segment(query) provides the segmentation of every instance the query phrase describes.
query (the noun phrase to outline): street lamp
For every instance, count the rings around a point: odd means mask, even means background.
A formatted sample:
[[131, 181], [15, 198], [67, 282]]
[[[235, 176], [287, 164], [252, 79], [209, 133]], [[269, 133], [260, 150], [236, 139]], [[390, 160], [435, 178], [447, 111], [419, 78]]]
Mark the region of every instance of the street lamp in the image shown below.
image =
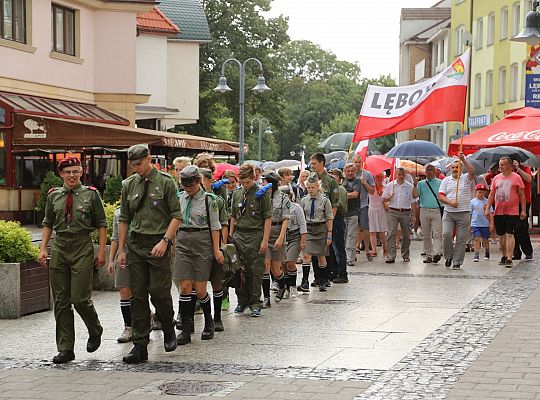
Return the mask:
[[266, 123], [266, 128], [265, 133], [267, 134], [271, 134], [273, 133], [270, 128], [270, 125], [269, 120], [263, 117], [261, 118], [255, 117], [251, 120], [250, 127], [250, 132], [253, 133], [254, 125], [253, 127], [254, 122], [258, 122], [258, 160], [262, 162], [262, 122]]
[[536, 45], [540, 43], [540, 12], [537, 11], [537, 7], [539, 6], [540, 2], [535, 0], [531, 11], [527, 15], [524, 29], [516, 36], [510, 39], [511, 41], [520, 42], [525, 42], [532, 46]]
[[234, 58], [231, 58], [224, 61], [222, 65], [220, 78], [219, 79], [218, 86], [213, 90], [223, 93], [233, 90], [227, 85], [225, 74], [225, 67], [227, 63], [234, 62], [238, 64], [240, 72], [239, 106], [239, 164], [242, 165], [244, 161], [244, 122], [245, 114], [244, 116], [245, 98], [245, 70], [246, 64], [250, 61], [255, 61], [259, 67], [259, 75], [256, 86], [251, 89], [252, 90], [260, 93], [271, 90], [266, 84], [263, 74], [263, 67], [261, 62], [255, 58], [249, 58], [242, 63], [238, 60]]

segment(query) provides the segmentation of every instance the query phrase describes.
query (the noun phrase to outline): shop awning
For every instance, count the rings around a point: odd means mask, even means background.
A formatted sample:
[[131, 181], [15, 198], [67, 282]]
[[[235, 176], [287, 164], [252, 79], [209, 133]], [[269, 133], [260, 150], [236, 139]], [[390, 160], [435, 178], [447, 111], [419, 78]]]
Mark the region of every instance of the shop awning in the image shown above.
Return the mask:
[[120, 148], [125, 148], [137, 143], [146, 143], [151, 146], [167, 148], [188, 149], [226, 154], [239, 153], [239, 143], [203, 137], [165, 132], [92, 122], [70, 120], [57, 118], [49, 118], [19, 113], [14, 115], [12, 142], [14, 151], [26, 149], [53, 149], [80, 150], [93, 147]]

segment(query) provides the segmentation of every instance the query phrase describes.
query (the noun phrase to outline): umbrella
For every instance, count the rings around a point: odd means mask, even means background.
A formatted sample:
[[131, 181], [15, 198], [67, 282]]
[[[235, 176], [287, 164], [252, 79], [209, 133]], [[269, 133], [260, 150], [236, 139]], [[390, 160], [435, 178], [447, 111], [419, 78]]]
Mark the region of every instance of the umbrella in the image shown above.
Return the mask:
[[319, 147], [323, 148], [326, 152], [337, 150], [348, 150], [351, 144], [354, 134], [350, 132], [344, 132], [340, 133], [336, 133], [330, 136], [319, 143]]
[[263, 171], [267, 170], [268, 169], [274, 169], [275, 162], [273, 161], [266, 161], [262, 163], [261, 162], [260, 166]]
[[425, 175], [425, 167], [413, 161], [409, 160], [400, 160], [400, 167], [404, 168], [407, 173], [411, 175]]
[[[487, 126], [480, 129], [468, 135], [463, 138], [463, 153], [470, 154], [478, 150], [490, 147], [505, 146], [516, 146], [530, 151], [536, 154], [540, 154], [540, 110], [529, 107], [524, 107]], [[460, 138], [450, 143], [448, 153], [452, 155], [457, 155], [460, 147]]]
[[214, 173], [214, 179], [220, 179], [225, 170], [232, 170], [236, 173], [238, 173], [239, 169], [239, 167], [228, 163], [219, 163], [215, 165], [216, 169]]
[[445, 174], [451, 164], [458, 159], [454, 157], [446, 157], [444, 158], [438, 159], [429, 163], [429, 165], [433, 165], [436, 169], [437, 168]]
[[[453, 162], [458, 161], [458, 157], [448, 157], [443, 159], [435, 160], [429, 164], [432, 165], [440, 169], [442, 173], [448, 175], [449, 170], [450, 166]], [[489, 170], [490, 166], [484, 166], [484, 164], [475, 160], [470, 157], [472, 156], [467, 156], [468, 162], [474, 167], [476, 175], [484, 174]]]
[[283, 160], [276, 162], [273, 166], [274, 169], [278, 170], [279, 168], [286, 167], [290, 168], [292, 170], [296, 170], [300, 168], [301, 162], [298, 160]]
[[334, 159], [327, 165], [326, 166], [327, 170], [335, 169], [337, 168], [343, 170], [345, 166], [345, 159]]
[[413, 160], [420, 158], [434, 158], [444, 156], [447, 154], [436, 144], [428, 141], [418, 140], [413, 140], [398, 144], [387, 153], [387, 157]]
[[252, 164], [256, 166], [260, 166], [262, 163], [261, 161], [253, 160], [248, 160], [244, 161], [244, 163], [248, 163]]
[[370, 172], [374, 175], [378, 175], [386, 170], [391, 169], [393, 164], [393, 160], [388, 158], [383, 155], [372, 155], [367, 157], [364, 165], [364, 169]]
[[326, 160], [326, 164], [329, 164], [334, 160], [346, 159], [348, 152], [346, 151], [334, 151], [330, 153], [324, 155]]
[[487, 148], [479, 150], [470, 156], [470, 160], [475, 161], [482, 166], [488, 169], [499, 162], [500, 158], [505, 157], [509, 157], [513, 160], [516, 160], [525, 165], [533, 167], [540, 167], [540, 161], [536, 155], [528, 151], [518, 147], [508, 146], [499, 146], [497, 147]]

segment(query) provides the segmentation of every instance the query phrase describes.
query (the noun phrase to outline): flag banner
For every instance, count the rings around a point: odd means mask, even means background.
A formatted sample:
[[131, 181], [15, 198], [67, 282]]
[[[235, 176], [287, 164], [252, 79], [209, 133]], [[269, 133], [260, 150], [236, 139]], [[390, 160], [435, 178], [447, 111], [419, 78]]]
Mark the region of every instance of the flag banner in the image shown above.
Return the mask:
[[384, 87], [369, 85], [366, 93], [353, 139], [354, 142], [387, 135], [401, 131], [434, 123], [453, 121], [463, 122], [465, 111], [470, 59], [470, 48], [463, 55], [453, 62], [451, 66], [435, 76], [415, 85], [398, 87]]
[[360, 141], [356, 148], [355, 153], [355, 155], [360, 155], [364, 161], [367, 157], [368, 153], [369, 140], [364, 140]]

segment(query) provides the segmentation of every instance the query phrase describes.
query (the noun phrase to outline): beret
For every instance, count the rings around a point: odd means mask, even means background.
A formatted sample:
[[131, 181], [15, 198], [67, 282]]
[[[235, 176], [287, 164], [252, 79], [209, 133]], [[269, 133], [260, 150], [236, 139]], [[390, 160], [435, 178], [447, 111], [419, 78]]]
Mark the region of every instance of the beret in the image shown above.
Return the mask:
[[58, 163], [58, 170], [61, 171], [66, 167], [77, 166], [81, 167], [81, 163], [80, 160], [76, 157], [71, 156], [63, 159]]
[[128, 160], [133, 161], [131, 160], [136, 160], [140, 159], [145, 158], [150, 154], [149, 149], [147, 144], [138, 144], [132, 146], [128, 148], [127, 152]]

